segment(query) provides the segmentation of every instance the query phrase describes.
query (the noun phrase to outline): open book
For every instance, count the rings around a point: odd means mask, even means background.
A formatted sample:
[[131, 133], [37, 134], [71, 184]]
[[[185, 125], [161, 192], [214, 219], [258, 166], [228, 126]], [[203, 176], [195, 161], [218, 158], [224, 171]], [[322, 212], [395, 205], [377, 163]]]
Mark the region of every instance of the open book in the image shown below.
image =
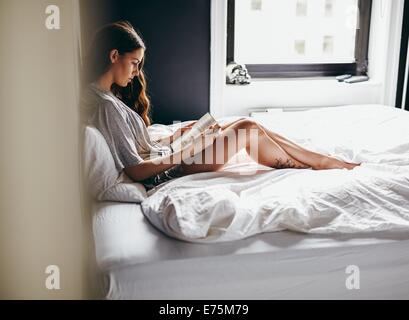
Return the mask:
[[176, 152], [184, 148], [194, 141], [199, 138], [201, 134], [206, 132], [209, 128], [213, 126], [214, 130], [209, 131], [209, 134], [214, 133], [220, 129], [221, 127], [210, 113], [207, 113], [199, 119], [192, 127], [189, 131], [184, 134], [171, 143], [171, 146], [174, 152]]

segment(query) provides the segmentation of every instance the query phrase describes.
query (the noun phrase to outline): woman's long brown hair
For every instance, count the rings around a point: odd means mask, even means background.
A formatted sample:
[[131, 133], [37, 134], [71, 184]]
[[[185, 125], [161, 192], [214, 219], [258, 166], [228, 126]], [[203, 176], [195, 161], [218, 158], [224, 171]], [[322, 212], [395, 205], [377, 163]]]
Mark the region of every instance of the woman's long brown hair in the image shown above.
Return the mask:
[[[107, 72], [111, 64], [109, 54], [113, 49], [117, 49], [120, 55], [142, 48], [146, 51], [146, 47], [140, 35], [136, 32], [131, 24], [127, 21], [119, 21], [101, 27], [96, 33], [87, 54], [84, 65], [83, 80], [83, 84], [87, 85], [95, 81], [106, 72]], [[147, 89], [146, 76], [143, 70], [143, 66], [145, 61], [146, 54], [139, 65], [139, 75], [133, 79], [131, 83], [124, 87], [113, 84], [111, 89], [113, 93], [127, 105], [138, 113], [142, 118], [147, 126], [151, 125], [150, 114], [150, 100], [147, 94]]]

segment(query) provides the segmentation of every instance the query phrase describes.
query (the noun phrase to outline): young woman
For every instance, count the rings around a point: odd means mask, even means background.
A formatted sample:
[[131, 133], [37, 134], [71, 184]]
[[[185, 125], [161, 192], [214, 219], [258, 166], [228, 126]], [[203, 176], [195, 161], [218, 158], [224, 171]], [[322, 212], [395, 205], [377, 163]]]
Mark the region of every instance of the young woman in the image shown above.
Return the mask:
[[[332, 157], [307, 150], [255, 122], [248, 119], [242, 119], [223, 126], [219, 134], [210, 139], [203, 137], [203, 147], [198, 150], [192, 144], [179, 152], [173, 152], [168, 144], [185, 131], [189, 130], [191, 125], [180, 129], [173, 135], [165, 139], [166, 143], [151, 140], [147, 128], [150, 124], [149, 114], [150, 102], [146, 92], [146, 81], [143, 69], [146, 47], [141, 37], [128, 22], [122, 21], [107, 25], [98, 30], [89, 51], [85, 65], [85, 79], [86, 89], [83, 96], [83, 105], [87, 121], [101, 131], [109, 146], [119, 173], [123, 170], [131, 179], [142, 183], [149, 189], [167, 180], [189, 174], [218, 170], [236, 153], [244, 148], [254, 160], [261, 164], [275, 168], [311, 168], [316, 170], [342, 168], [351, 169], [358, 165], [341, 161]], [[229, 147], [229, 141], [234, 140], [234, 148]], [[256, 152], [251, 152], [252, 147], [256, 146]], [[256, 131], [257, 135], [249, 134]]]

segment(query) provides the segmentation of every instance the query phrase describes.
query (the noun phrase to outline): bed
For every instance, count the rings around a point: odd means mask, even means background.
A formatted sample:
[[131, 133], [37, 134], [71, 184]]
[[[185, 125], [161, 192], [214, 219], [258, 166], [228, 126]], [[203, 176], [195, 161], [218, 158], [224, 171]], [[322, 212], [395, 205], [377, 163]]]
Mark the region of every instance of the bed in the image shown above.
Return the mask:
[[[338, 218], [309, 220], [300, 227], [298, 214], [292, 211], [270, 229], [248, 227], [246, 232], [237, 232], [237, 226], [220, 228], [215, 222], [214, 215], [229, 207], [218, 206], [198, 234], [181, 226], [181, 213], [158, 204], [170, 202], [167, 194], [179, 188], [177, 181], [172, 181], [151, 192], [143, 203], [97, 202], [93, 209], [93, 229], [97, 262], [102, 281], [105, 299], [114, 299], [405, 299], [409, 298], [409, 226], [408, 222], [409, 176], [407, 169], [409, 164], [409, 117], [407, 112], [385, 106], [365, 105], [361, 106], [346, 106], [268, 116], [256, 119], [273, 130], [306, 147], [335, 155], [346, 160], [363, 161], [369, 165], [360, 171], [365, 175], [350, 176], [356, 180], [366, 176], [369, 180], [361, 184], [359, 190], [349, 190], [352, 201], [361, 213], [370, 212], [370, 216], [351, 215], [347, 206], [332, 207]], [[253, 166], [245, 160], [226, 167], [232, 172]], [[195, 176], [196, 190], [200, 190], [207, 177]], [[298, 192], [297, 197], [304, 199], [306, 207], [311, 200], [305, 192]], [[260, 167], [261, 176], [277, 174]], [[337, 181], [336, 176], [329, 176], [324, 181]], [[345, 187], [345, 181], [341, 179], [336, 188]], [[372, 182], [381, 183], [380, 189], [373, 188]], [[158, 208], [165, 208], [166, 215], [157, 212]], [[322, 212], [332, 214], [327, 206]], [[286, 202], [294, 201], [286, 195]], [[307, 172], [308, 179], [315, 173]], [[355, 284], [350, 287], [352, 276]], [[238, 194], [246, 194], [243, 188]], [[245, 175], [240, 181], [250, 178]], [[327, 189], [335, 185], [325, 185]]]

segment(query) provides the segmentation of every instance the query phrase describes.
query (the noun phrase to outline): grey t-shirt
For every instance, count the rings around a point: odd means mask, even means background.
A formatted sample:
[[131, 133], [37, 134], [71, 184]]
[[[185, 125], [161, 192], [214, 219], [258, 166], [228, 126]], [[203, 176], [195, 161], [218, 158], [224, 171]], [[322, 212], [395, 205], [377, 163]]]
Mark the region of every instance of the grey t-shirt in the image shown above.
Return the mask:
[[110, 149], [115, 162], [116, 167], [119, 172], [125, 168], [136, 165], [145, 160], [172, 153], [170, 147], [163, 145], [151, 140], [146, 126], [142, 118], [134, 111], [127, 106], [111, 92], [105, 91], [99, 87], [96, 83], [91, 83], [82, 96], [81, 106], [84, 119], [88, 125], [93, 125], [102, 133]]

